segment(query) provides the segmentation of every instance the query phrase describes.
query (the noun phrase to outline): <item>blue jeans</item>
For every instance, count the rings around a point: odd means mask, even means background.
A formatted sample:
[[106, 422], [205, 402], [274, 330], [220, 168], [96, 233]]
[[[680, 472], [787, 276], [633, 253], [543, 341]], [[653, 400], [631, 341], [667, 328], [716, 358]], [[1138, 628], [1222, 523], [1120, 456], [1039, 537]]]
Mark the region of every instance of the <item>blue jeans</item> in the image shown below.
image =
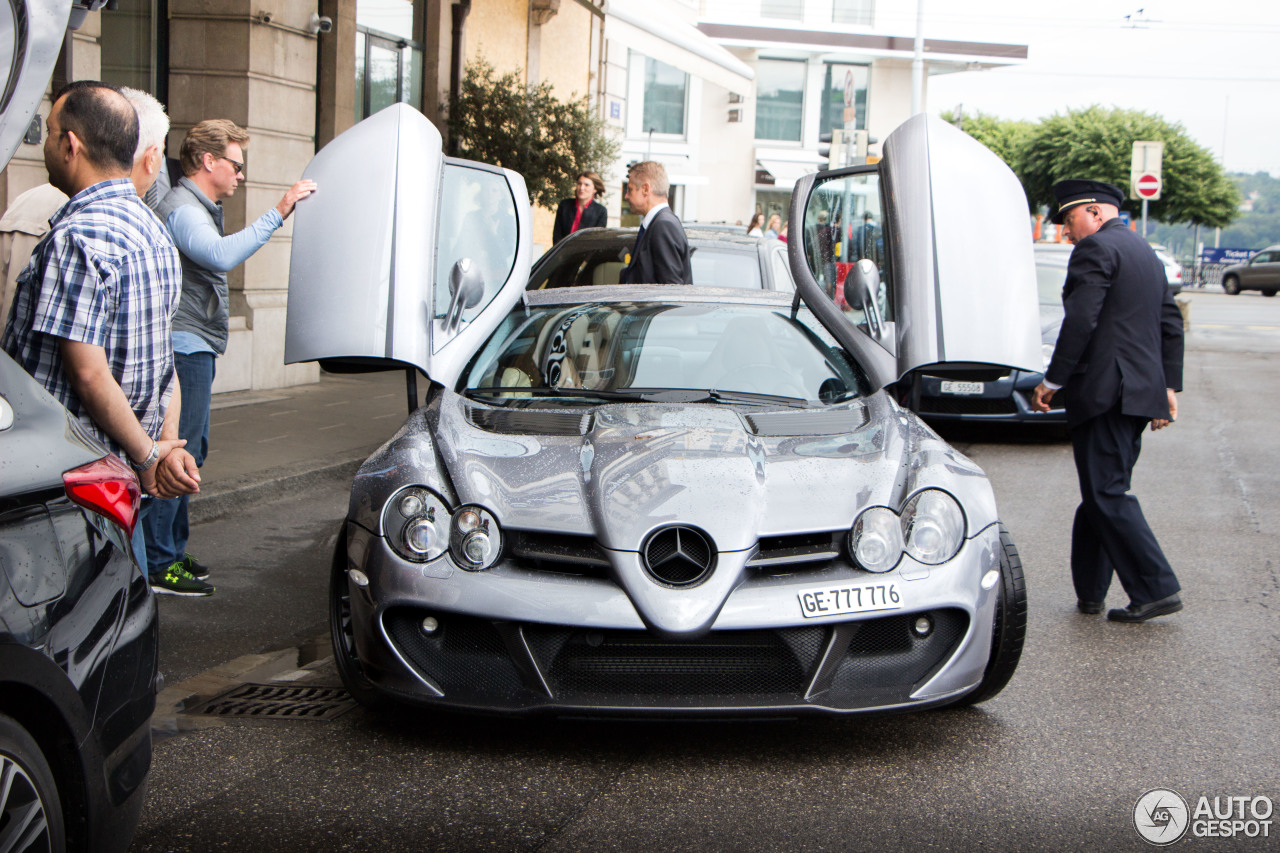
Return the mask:
[[[214, 354], [207, 352], [189, 354], [174, 353], [175, 365], [181, 388], [181, 414], [179, 422], [179, 437], [187, 441], [185, 449], [192, 454], [198, 466], [202, 466], [208, 451], [211, 389], [216, 371]], [[188, 511], [188, 495], [172, 499], [152, 499], [144, 501], [141, 522], [145, 530], [147, 572], [153, 576], [161, 574], [172, 564], [183, 560], [189, 536]]]

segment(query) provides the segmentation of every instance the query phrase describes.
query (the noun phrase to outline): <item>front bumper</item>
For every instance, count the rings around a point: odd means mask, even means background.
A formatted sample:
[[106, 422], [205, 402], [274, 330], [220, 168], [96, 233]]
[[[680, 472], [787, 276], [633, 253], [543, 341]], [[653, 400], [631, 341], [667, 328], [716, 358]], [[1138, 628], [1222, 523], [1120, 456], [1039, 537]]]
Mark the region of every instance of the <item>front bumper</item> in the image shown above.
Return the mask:
[[[957, 556], [943, 566], [924, 567], [909, 560], [885, 575], [870, 575], [837, 560], [787, 575], [750, 574], [730, 593], [709, 632], [694, 638], [664, 638], [647, 629], [620, 585], [609, 578], [531, 570], [502, 561], [486, 572], [463, 572], [446, 557], [425, 565], [405, 563], [377, 536], [348, 521], [348, 562], [369, 577], [368, 587], [350, 585], [355, 645], [369, 681], [378, 689], [400, 700], [450, 708], [516, 713], [649, 715], [845, 713], [915, 709], [948, 702], [978, 685], [989, 658], [996, 592], [981, 583], [998, 566], [999, 534], [994, 524], [966, 542]], [[807, 619], [801, 613], [799, 592], [825, 585], [896, 582], [904, 603], [899, 610]], [[928, 632], [914, 630], [921, 616], [929, 618]], [[427, 619], [435, 624], [430, 634], [422, 627]]]

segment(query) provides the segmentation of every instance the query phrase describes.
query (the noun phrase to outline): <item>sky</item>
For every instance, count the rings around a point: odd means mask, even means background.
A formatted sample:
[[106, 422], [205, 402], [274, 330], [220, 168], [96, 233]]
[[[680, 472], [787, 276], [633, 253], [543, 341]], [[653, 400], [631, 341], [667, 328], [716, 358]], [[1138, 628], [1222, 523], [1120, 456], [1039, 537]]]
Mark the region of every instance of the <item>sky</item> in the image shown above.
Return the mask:
[[[1267, 172], [1280, 179], [1280, 0], [1075, 0], [1066, 4], [1036, 0], [924, 0], [924, 37], [1027, 44], [1029, 58], [1020, 66], [933, 76], [929, 78], [925, 109], [936, 114], [962, 105], [965, 113], [978, 111], [1001, 118], [1035, 120], [1094, 104], [1146, 111], [1180, 125], [1231, 172]], [[901, 21], [880, 19], [880, 23], [900, 34], [915, 35], [915, 5], [899, 4]]]

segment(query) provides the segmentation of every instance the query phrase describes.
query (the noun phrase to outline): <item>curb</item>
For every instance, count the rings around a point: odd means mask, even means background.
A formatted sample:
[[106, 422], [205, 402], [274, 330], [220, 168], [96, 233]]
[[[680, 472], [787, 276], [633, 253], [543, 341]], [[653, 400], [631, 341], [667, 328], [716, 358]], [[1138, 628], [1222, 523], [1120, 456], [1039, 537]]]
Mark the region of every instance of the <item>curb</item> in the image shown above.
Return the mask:
[[323, 481], [338, 478], [350, 481], [369, 455], [363, 455], [316, 466], [312, 463], [301, 463], [297, 465], [244, 476], [218, 485], [216, 489], [201, 492], [189, 502], [188, 513], [190, 523], [194, 524], [219, 519], [247, 509], [257, 504], [285, 496], [290, 493], [303, 491]]

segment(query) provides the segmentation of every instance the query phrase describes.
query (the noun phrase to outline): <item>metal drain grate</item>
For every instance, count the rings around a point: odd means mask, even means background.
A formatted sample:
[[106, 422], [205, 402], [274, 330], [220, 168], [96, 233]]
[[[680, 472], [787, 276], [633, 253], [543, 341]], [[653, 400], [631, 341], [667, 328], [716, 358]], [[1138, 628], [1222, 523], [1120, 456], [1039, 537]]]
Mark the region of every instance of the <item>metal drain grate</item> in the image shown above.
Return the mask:
[[184, 710], [184, 714], [195, 715], [246, 717], [262, 719], [316, 720], [332, 720], [354, 707], [355, 703], [346, 690], [336, 687], [246, 683], [229, 689], [211, 699]]

